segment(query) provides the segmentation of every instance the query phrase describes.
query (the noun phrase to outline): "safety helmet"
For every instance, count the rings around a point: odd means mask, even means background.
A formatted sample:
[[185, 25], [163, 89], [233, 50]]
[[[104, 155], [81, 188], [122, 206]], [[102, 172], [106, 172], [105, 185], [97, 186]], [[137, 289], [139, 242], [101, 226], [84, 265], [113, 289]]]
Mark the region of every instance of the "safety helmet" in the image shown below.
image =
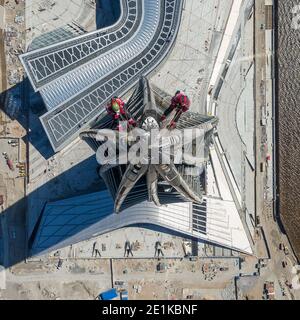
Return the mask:
[[112, 103], [112, 110], [115, 112], [119, 112], [120, 111], [120, 107], [118, 103], [115, 101]]

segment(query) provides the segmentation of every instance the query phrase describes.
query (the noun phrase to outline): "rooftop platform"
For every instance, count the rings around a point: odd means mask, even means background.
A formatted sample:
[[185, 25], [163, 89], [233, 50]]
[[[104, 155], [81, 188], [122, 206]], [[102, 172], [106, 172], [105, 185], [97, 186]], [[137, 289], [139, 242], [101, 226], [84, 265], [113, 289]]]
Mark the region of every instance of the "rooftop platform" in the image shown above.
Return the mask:
[[[32, 247], [32, 254], [40, 254], [62, 248], [82, 241], [91, 239], [114, 230], [133, 225], [156, 225], [165, 228], [173, 233], [185, 236], [193, 237], [200, 240], [207, 241], [232, 249], [246, 253], [252, 253], [251, 247], [245, 233], [239, 216], [233, 211], [234, 203], [226, 200], [207, 198], [205, 202], [207, 204], [200, 211], [190, 203], [179, 203], [158, 207], [151, 203], [145, 202], [125, 210], [120, 214], [113, 214], [113, 201], [107, 191], [90, 194], [46, 204]], [[193, 222], [200, 213], [206, 217], [206, 233], [199, 232], [193, 226]]]

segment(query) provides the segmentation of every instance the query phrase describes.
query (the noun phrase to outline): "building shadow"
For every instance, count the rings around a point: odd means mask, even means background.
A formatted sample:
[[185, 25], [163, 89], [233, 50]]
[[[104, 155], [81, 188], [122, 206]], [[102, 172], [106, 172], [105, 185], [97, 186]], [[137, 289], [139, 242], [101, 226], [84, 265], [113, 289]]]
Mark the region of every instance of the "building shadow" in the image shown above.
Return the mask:
[[[46, 160], [53, 156], [54, 152], [52, 148], [39, 118], [42, 115], [47, 111], [40, 93], [34, 91], [27, 77], [24, 80], [0, 94], [0, 108], [10, 119], [19, 123], [19, 125], [25, 129], [27, 133], [23, 138], [23, 139], [26, 144], [30, 143]], [[5, 135], [10, 136], [9, 132]]]
[[[4, 254], [10, 257], [7, 259], [2, 259], [1, 264], [8, 268], [30, 257], [30, 242], [39, 226], [39, 222], [42, 216], [43, 209], [47, 203], [60, 200], [66, 198], [77, 196], [101, 190], [103, 184], [97, 173], [98, 164], [94, 155], [91, 157], [76, 165], [67, 171], [49, 181], [11, 206], [2, 211], [1, 218], [2, 226], [5, 231], [2, 235], [2, 239], [3, 248], [0, 249]], [[83, 171], [87, 178], [87, 182], [83, 182]], [[82, 228], [88, 227], [88, 225], [82, 225]]]
[[106, 27], [110, 26], [115, 23], [116, 23], [120, 16], [121, 12], [121, 5], [120, 0], [97, 0], [96, 3], [96, 25], [97, 29], [105, 28]]

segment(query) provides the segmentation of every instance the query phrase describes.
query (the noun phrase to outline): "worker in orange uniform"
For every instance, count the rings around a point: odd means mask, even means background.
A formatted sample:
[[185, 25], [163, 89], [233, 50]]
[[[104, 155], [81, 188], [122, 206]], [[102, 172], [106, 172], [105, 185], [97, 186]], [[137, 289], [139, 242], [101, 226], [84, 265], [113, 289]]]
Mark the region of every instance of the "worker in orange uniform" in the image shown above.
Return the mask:
[[137, 125], [136, 124], [136, 123], [132, 117], [126, 112], [125, 107], [125, 103], [121, 98], [115, 97], [113, 97], [107, 107], [107, 112], [112, 116], [113, 120], [113, 126], [117, 125], [117, 130], [122, 131], [122, 126], [119, 121], [127, 121], [128, 125], [133, 126]]
[[164, 121], [171, 112], [175, 109], [176, 113], [169, 126], [169, 128], [176, 128], [176, 125], [180, 118], [182, 114], [183, 113], [188, 111], [191, 104], [190, 100], [187, 95], [180, 91], [177, 91], [171, 101], [171, 103], [169, 107], [164, 113], [161, 118], [161, 121]]

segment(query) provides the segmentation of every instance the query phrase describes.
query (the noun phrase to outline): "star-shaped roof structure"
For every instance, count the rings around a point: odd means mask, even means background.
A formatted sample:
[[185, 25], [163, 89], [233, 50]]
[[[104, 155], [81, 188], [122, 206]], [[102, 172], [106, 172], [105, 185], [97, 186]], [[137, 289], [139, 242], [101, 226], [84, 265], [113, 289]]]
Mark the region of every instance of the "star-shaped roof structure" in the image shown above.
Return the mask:
[[[208, 153], [207, 149], [210, 142], [210, 137], [217, 123], [217, 118], [203, 115], [189, 111], [182, 115], [175, 130], [166, 129], [166, 125], [170, 120], [169, 118], [164, 124], [160, 119], [164, 109], [168, 106], [167, 99], [161, 99], [168, 96], [164, 93], [160, 93], [152, 87], [146, 78], [142, 78], [128, 101], [127, 110], [136, 120], [137, 126], [129, 128], [128, 133], [120, 132], [113, 127], [113, 119], [105, 117], [99, 121], [98, 128], [81, 133], [81, 137], [93, 145], [95, 151], [105, 144], [116, 148], [117, 161], [113, 163], [109, 161], [100, 167], [99, 174], [103, 179], [115, 202], [114, 209], [116, 213], [145, 200], [153, 202], [158, 206], [181, 201], [202, 203], [205, 186], [205, 165], [208, 158]], [[138, 136], [139, 147], [134, 154], [136, 157], [129, 156], [126, 151], [125, 157], [128, 161], [120, 161], [122, 149], [133, 151], [130, 149], [137, 141], [133, 138]], [[108, 129], [112, 127], [117, 138], [107, 142]], [[154, 162], [152, 152], [156, 148], [158, 158]], [[186, 132], [193, 133], [187, 140]], [[202, 154], [199, 158], [192, 156]]]

